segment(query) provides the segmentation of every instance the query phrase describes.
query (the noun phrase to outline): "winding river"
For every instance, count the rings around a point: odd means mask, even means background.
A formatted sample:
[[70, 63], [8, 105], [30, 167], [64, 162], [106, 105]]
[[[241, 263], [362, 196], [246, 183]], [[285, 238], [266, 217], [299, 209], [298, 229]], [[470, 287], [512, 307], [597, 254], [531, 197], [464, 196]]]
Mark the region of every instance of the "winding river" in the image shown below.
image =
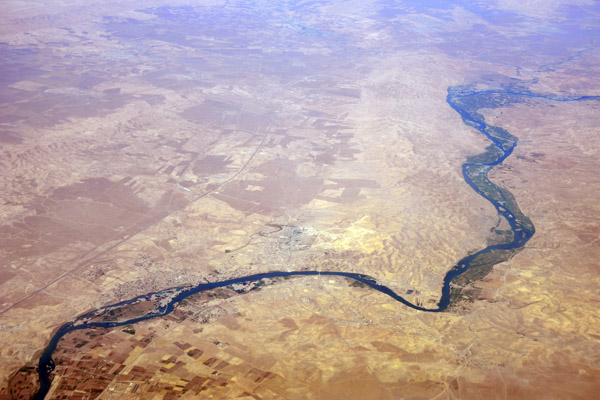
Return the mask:
[[[488, 172], [495, 166], [500, 164], [511, 155], [517, 143], [517, 139], [504, 129], [487, 124], [478, 110], [485, 108], [493, 108], [504, 107], [519, 102], [534, 100], [567, 101], [600, 100], [600, 96], [565, 97], [535, 94], [525, 90], [507, 89], [476, 91], [466, 87], [456, 87], [448, 89], [447, 102], [462, 118], [465, 124], [476, 129], [487, 137], [492, 143], [484, 153], [469, 158], [461, 167], [465, 181], [480, 195], [494, 205], [498, 212], [510, 225], [510, 232], [502, 236], [499, 241], [465, 257], [449, 270], [444, 277], [440, 300], [435, 308], [427, 308], [411, 303], [386, 286], [380, 284], [372, 277], [356, 273], [329, 271], [306, 271], [284, 272], [277, 271], [246, 276], [212, 283], [205, 283], [190, 287], [172, 288], [139, 296], [129, 300], [107, 306], [81, 316], [61, 326], [52, 338], [39, 360], [38, 369], [40, 388], [33, 399], [44, 399], [50, 388], [52, 373], [55, 367], [52, 355], [62, 337], [71, 331], [93, 328], [111, 328], [138, 323], [145, 320], [166, 316], [174, 310], [179, 302], [194, 294], [235, 284], [254, 282], [269, 278], [318, 275], [346, 277], [370, 287], [413, 309], [426, 312], [443, 312], [453, 300], [451, 282], [461, 279], [464, 284], [482, 277], [497, 263], [507, 260], [526, 244], [535, 232], [534, 224], [521, 213], [511, 193], [497, 186], [488, 179]], [[122, 321], [90, 321], [95, 317], [109, 310], [151, 299], [158, 298], [168, 299], [164, 303], [142, 316]]]

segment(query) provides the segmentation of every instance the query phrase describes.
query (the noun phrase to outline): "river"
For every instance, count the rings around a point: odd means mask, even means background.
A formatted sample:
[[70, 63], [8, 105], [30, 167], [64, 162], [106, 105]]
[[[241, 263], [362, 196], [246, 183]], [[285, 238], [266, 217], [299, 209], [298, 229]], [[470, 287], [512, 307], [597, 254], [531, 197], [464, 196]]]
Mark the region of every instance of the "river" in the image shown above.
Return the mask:
[[[146, 320], [165, 316], [173, 311], [178, 303], [190, 296], [205, 291], [240, 283], [253, 282], [268, 278], [317, 275], [346, 277], [366, 285], [415, 310], [426, 312], [442, 312], [450, 305], [452, 298], [451, 282], [459, 277], [472, 273], [475, 280], [498, 263], [507, 260], [526, 244], [536, 231], [533, 223], [522, 213], [511, 193], [488, 180], [487, 175], [492, 168], [500, 164], [511, 155], [517, 144], [517, 139], [504, 129], [487, 124], [478, 110], [485, 108], [505, 107], [518, 102], [530, 100], [571, 101], [600, 100], [600, 96], [565, 97], [535, 94], [525, 90], [507, 89], [476, 91], [466, 87], [449, 88], [446, 101], [462, 118], [465, 124], [476, 129], [490, 140], [491, 144], [484, 153], [469, 158], [461, 167], [465, 181], [480, 195], [494, 205], [499, 215], [507, 221], [512, 232], [511, 239], [497, 244], [490, 245], [461, 259], [446, 274], [444, 278], [439, 302], [435, 308], [427, 308], [413, 304], [387, 287], [378, 283], [375, 278], [361, 274], [333, 271], [299, 271], [285, 272], [277, 271], [252, 275], [211, 283], [205, 283], [190, 287], [173, 288], [146, 294], [121, 302], [106, 306], [81, 316], [61, 326], [51, 339], [39, 360], [38, 369], [40, 388], [33, 399], [44, 399], [50, 388], [52, 373], [55, 367], [52, 355], [62, 337], [71, 331], [93, 328], [111, 328], [133, 324]], [[159, 306], [142, 316], [118, 322], [110, 321], [106, 322], [90, 321], [91, 317], [104, 312], [108, 309], [135, 303], [151, 297], [168, 298], [166, 305]]]

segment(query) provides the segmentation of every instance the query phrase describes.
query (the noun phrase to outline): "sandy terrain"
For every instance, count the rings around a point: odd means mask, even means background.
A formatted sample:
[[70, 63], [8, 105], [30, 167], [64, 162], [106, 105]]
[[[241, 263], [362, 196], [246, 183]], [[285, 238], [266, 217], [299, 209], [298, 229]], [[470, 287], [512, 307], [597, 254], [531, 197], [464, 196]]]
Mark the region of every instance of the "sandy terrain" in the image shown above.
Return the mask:
[[[595, 41], [550, 36], [542, 50], [537, 47], [540, 23], [561, 25], [565, 11], [553, 3], [531, 9], [506, 1], [494, 5], [507, 22], [458, 6], [434, 12], [411, 3], [387, 7], [367, 2], [242, 7], [237, 4], [171, 2], [60, 2], [53, 8], [25, 1], [11, 4], [1, 28], [0, 153], [0, 398], [27, 398], [35, 389], [35, 362], [55, 329], [86, 311], [152, 291], [276, 270], [340, 270], [371, 275], [416, 304], [435, 307], [444, 275], [461, 258], [486, 246], [494, 229], [505, 229], [494, 208], [464, 182], [460, 167], [467, 157], [481, 153], [489, 143], [445, 103], [449, 86], [518, 83], [537, 93], [600, 95]], [[114, 398], [160, 398], [349, 399], [508, 399], [521, 398], [586, 399], [598, 391], [600, 340], [597, 285], [599, 248], [598, 101], [570, 103], [534, 101], [481, 111], [487, 120], [520, 138], [516, 152], [489, 177], [512, 194], [536, 226], [536, 234], [523, 251], [471, 287], [474, 298], [438, 315], [418, 312], [344, 279], [297, 278], [277, 281], [244, 295], [227, 290], [187, 301], [171, 316], [109, 331], [83, 331], [67, 335], [56, 352], [57, 370], [51, 396]], [[597, 23], [590, 11], [586, 24]]]

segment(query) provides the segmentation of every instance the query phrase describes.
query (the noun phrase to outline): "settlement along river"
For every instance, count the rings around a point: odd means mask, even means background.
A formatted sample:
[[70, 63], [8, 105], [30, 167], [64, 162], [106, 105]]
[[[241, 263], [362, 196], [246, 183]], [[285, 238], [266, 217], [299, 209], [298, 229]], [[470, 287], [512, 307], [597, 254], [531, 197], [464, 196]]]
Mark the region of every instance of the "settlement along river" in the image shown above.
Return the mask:
[[[181, 301], [194, 294], [234, 284], [256, 282], [269, 278], [318, 275], [347, 277], [387, 295], [410, 308], [426, 312], [443, 312], [461, 289], [451, 288], [450, 284], [453, 280], [461, 285], [480, 279], [488, 273], [496, 263], [505, 261], [517, 252], [533, 236], [535, 229], [531, 221], [521, 213], [512, 194], [505, 189], [499, 187], [487, 179], [488, 173], [493, 167], [502, 163], [513, 152], [518, 140], [504, 129], [486, 124], [478, 109], [505, 107], [518, 102], [539, 100], [564, 101], [599, 100], [597, 96], [567, 97], [539, 95], [526, 91], [506, 89], [482, 91], [474, 91], [467, 87], [456, 87], [448, 89], [447, 102], [462, 118], [464, 123], [485, 135], [492, 143], [484, 153], [469, 158], [461, 167], [465, 181], [480, 195], [494, 205], [498, 212], [510, 225], [510, 235], [504, 234], [500, 243], [491, 245], [465, 257], [447, 272], [444, 278], [440, 299], [436, 308], [430, 309], [411, 303], [387, 287], [378, 283], [375, 278], [355, 273], [331, 271], [307, 271], [285, 272], [276, 271], [192, 286], [168, 289], [143, 295], [90, 312], [62, 325], [52, 338], [39, 360], [38, 369], [40, 388], [33, 399], [44, 399], [50, 388], [52, 374], [55, 367], [52, 355], [62, 337], [72, 331], [93, 328], [111, 328], [133, 324], [146, 320], [165, 316], [172, 312]], [[142, 316], [122, 321], [90, 321], [95, 317], [110, 310], [152, 299], [168, 299]]]

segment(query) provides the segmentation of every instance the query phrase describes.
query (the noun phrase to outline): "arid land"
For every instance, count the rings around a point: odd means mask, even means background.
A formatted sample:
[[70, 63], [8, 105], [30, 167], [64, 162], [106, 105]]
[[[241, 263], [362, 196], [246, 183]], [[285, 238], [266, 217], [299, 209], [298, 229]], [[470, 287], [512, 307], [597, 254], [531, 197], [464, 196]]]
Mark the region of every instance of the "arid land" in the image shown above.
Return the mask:
[[[378, 5], [319, 4], [287, 13], [266, 4], [249, 9], [236, 5], [148, 2], [144, 4], [64, 3], [52, 9], [26, 2], [7, 13], [0, 41], [3, 56], [0, 116], [0, 219], [0, 398], [33, 395], [36, 361], [55, 329], [86, 311], [161, 289], [276, 270], [323, 270], [357, 272], [372, 275], [413, 303], [433, 307], [437, 303], [444, 274], [462, 257], [485, 246], [502, 225], [494, 208], [464, 182], [460, 167], [467, 157], [481, 153], [490, 142], [469, 126], [445, 103], [448, 87], [522, 82], [533, 93], [600, 95], [596, 57], [583, 46], [579, 57], [568, 61], [553, 52], [537, 61], [525, 48], [513, 50], [525, 67], [516, 69], [494, 55], [503, 42], [478, 43], [484, 56], [470, 56], [470, 43], [452, 42], [454, 35], [480, 37], [471, 30], [477, 17], [458, 7], [432, 26], [432, 16], [406, 8], [391, 20], [380, 16]], [[310, 277], [275, 280], [241, 295], [228, 288], [189, 299], [171, 315], [122, 329], [79, 331], [66, 336], [55, 353], [56, 373], [49, 397], [153, 398], [368, 399], [400, 398], [477, 399], [586, 399], [598, 392], [600, 346], [598, 277], [600, 205], [598, 101], [565, 103], [539, 100], [481, 111], [489, 123], [504, 128], [520, 139], [514, 154], [489, 174], [493, 182], [510, 191], [537, 228], [526, 248], [471, 287], [472, 298], [441, 314], [413, 311], [381, 294], [341, 278]], [[558, 15], [548, 4], [546, 14], [504, 1], [499, 8], [550, 21]], [[485, 28], [511, 38], [511, 30], [486, 23]]]

